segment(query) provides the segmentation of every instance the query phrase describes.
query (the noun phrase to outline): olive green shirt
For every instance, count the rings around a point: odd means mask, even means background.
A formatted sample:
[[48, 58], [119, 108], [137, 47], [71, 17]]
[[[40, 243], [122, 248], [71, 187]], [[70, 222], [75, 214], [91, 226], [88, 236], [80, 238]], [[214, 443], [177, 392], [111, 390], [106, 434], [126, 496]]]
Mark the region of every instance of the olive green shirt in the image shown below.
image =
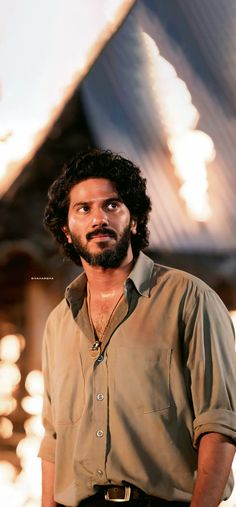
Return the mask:
[[[66, 289], [66, 297], [54, 310], [49, 317], [46, 327], [43, 348], [43, 367], [45, 386], [43, 417], [45, 432], [39, 455], [44, 459], [55, 463], [55, 500], [67, 506], [76, 507], [81, 500], [95, 493], [98, 485], [132, 483], [149, 494], [170, 500], [190, 501], [197, 467], [197, 447], [199, 437], [206, 432], [219, 432], [235, 439], [236, 435], [236, 375], [233, 327], [227, 311], [219, 297], [204, 282], [185, 272], [155, 264], [142, 252], [124, 286], [124, 295], [106, 330], [100, 351], [91, 350], [95, 340], [87, 309], [86, 278], [84, 272]], [[226, 491], [226, 497], [231, 492], [232, 485], [229, 481]]]

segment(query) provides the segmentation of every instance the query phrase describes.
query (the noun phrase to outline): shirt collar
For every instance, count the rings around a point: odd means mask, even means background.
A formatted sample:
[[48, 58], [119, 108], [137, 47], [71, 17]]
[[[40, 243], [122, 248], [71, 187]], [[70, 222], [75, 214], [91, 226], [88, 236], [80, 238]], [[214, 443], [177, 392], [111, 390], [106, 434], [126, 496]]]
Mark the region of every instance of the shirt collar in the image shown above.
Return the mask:
[[151, 259], [142, 252], [141, 251], [130, 274], [126, 282], [126, 289], [127, 291], [131, 280], [139, 294], [146, 297], [150, 297], [151, 285], [152, 275], [153, 271], [154, 263]]
[[75, 318], [79, 311], [82, 306], [86, 289], [87, 279], [86, 275], [83, 271], [79, 276], [70, 283], [67, 287], [65, 291], [65, 298], [67, 302], [71, 309], [73, 315]]
[[[147, 297], [151, 296], [150, 295], [152, 274], [154, 265], [154, 262], [147, 256], [141, 251], [138, 257], [132, 270], [125, 283], [125, 290], [129, 292], [130, 284], [133, 284], [140, 295]], [[85, 273], [82, 273], [66, 288], [65, 295], [66, 300], [71, 309], [74, 316], [75, 317], [82, 306], [86, 289], [87, 279]]]

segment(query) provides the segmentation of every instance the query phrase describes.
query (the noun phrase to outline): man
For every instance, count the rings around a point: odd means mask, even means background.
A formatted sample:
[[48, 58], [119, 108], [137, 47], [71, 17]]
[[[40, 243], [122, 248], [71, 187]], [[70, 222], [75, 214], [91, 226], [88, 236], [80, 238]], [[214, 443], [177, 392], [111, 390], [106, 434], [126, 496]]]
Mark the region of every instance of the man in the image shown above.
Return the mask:
[[45, 214], [45, 223], [65, 252], [76, 264], [82, 264], [84, 272], [67, 287], [65, 298], [50, 315], [46, 326], [43, 349], [43, 368], [45, 380], [45, 391], [43, 415], [45, 434], [40, 450], [43, 474], [43, 507], [66, 506], [109, 506], [113, 500], [127, 506], [168, 506], [215, 507], [230, 494], [232, 483], [228, 478], [235, 449], [234, 442], [236, 434], [236, 406], [234, 333], [228, 313], [218, 296], [205, 284], [190, 274], [156, 264], [141, 251], [148, 245], [147, 221], [151, 207], [144, 180], [136, 166], [126, 159], [107, 151], [96, 150], [77, 156], [51, 186]]

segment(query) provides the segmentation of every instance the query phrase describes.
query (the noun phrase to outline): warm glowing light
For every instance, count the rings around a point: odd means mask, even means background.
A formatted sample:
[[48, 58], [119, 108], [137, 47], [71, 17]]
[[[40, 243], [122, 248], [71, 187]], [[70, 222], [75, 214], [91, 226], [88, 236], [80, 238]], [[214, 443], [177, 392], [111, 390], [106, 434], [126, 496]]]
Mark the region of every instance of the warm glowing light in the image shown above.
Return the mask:
[[33, 370], [28, 374], [25, 382], [25, 386], [29, 394], [33, 396], [36, 395], [43, 395], [44, 385], [42, 372], [37, 370]]
[[0, 505], [2, 506], [19, 507], [23, 507], [25, 506], [25, 502], [27, 498], [27, 494], [23, 492], [22, 492], [15, 487], [15, 483], [8, 483], [10, 484], [5, 484], [1, 487], [0, 494]]
[[11, 482], [16, 479], [16, 470], [14, 466], [8, 462], [6, 461], [0, 461], [0, 484], [2, 488], [2, 486], [3, 484]]
[[[24, 426], [26, 437], [21, 440], [17, 446], [16, 453], [20, 460], [22, 470], [17, 476], [15, 468], [8, 463], [0, 462], [0, 505], [15, 507], [40, 507], [41, 501], [41, 461], [37, 456], [41, 439], [44, 433], [41, 418], [42, 403], [43, 397], [43, 377], [40, 371], [35, 370], [30, 372], [26, 379], [25, 386], [31, 396], [26, 396], [22, 401], [23, 408], [29, 413], [34, 414], [25, 421]], [[20, 335], [5, 335], [1, 341], [0, 382], [0, 437], [5, 439], [11, 437], [13, 433], [13, 424], [7, 416], [16, 409], [17, 401], [13, 398], [12, 394], [21, 379], [19, 368], [14, 363], [19, 359], [21, 352], [25, 345], [25, 339]]]
[[3, 380], [0, 372], [0, 398], [10, 396], [14, 388], [14, 387], [12, 384], [11, 379], [7, 377]]
[[19, 337], [16, 335], [6, 335], [1, 339], [0, 344], [0, 356], [1, 360], [6, 361], [11, 363], [15, 363], [19, 359], [21, 352], [21, 343]]
[[0, 400], [0, 415], [9, 415], [16, 409], [17, 405], [17, 401], [12, 397], [1, 397]]
[[2, 386], [6, 385], [6, 389], [10, 382], [12, 389], [20, 382], [21, 378], [21, 376], [19, 368], [14, 364], [12, 364], [4, 362], [0, 362], [0, 385]]
[[28, 413], [34, 415], [40, 414], [42, 410], [42, 406], [43, 402], [42, 397], [43, 396], [37, 395], [33, 396], [27, 396], [23, 398], [21, 404], [23, 409]]
[[24, 428], [27, 436], [34, 435], [41, 439], [43, 437], [44, 433], [44, 428], [42, 424], [41, 416], [39, 415], [35, 415], [37, 416], [33, 416], [27, 419], [24, 424]]
[[35, 500], [31, 499], [27, 501], [24, 505], [24, 507], [39, 507], [39, 505], [40, 505], [38, 500], [37, 499]]
[[24, 462], [26, 462], [38, 455], [37, 454], [39, 449], [39, 440], [34, 436], [28, 436], [20, 440], [20, 441], [17, 446], [16, 451], [17, 456]]
[[1, 417], [0, 420], [0, 436], [5, 439], [9, 438], [12, 436], [13, 432], [13, 425], [11, 421], [7, 418], [5, 417]]
[[26, 389], [33, 395], [25, 397], [22, 401], [22, 405], [25, 410], [30, 413], [37, 414], [30, 417], [25, 421], [24, 426], [26, 437], [21, 440], [18, 445], [16, 451], [17, 456], [19, 457], [22, 469], [15, 482], [15, 487], [24, 494], [26, 493], [26, 502], [18, 507], [39, 507], [41, 503], [41, 460], [37, 456], [41, 439], [44, 433], [44, 431], [41, 420], [42, 400], [42, 394], [38, 394], [43, 391], [42, 378], [42, 373], [39, 371], [33, 371], [28, 374], [26, 381]]
[[199, 221], [206, 221], [211, 215], [211, 210], [209, 205], [207, 193], [208, 187], [207, 173], [205, 163], [212, 161], [215, 155], [214, 145], [211, 138], [203, 132], [196, 130], [188, 130], [185, 134], [178, 138], [172, 138], [169, 142], [169, 146], [172, 153], [172, 160], [175, 166], [177, 175], [183, 183], [180, 189], [180, 194], [185, 200], [191, 216]]
[[[32, 500], [36, 501], [37, 499], [40, 500], [41, 494], [41, 459], [36, 457], [36, 455], [32, 454], [28, 455], [28, 459], [26, 458], [20, 459], [23, 466], [23, 471], [19, 475], [17, 479], [17, 486], [27, 491], [28, 497]], [[35, 449], [36, 453], [38, 451]]]
[[[69, 0], [66, 9], [63, 1], [52, 3], [45, 0], [36, 3], [24, 0], [12, 8], [1, 9], [1, 36], [0, 53], [2, 86], [1, 97], [1, 116], [0, 141], [2, 138], [0, 154], [0, 193], [4, 193], [15, 178], [43, 141], [71, 96], [94, 62], [97, 56], [132, 6], [136, 0], [100, 0], [96, 2], [92, 0], [81, 1]], [[26, 19], [30, 19], [29, 30], [22, 30], [22, 22]], [[53, 10], [57, 20], [52, 24]], [[36, 73], [40, 73], [40, 79], [35, 82]], [[67, 33], [66, 37], [62, 37], [61, 33]], [[34, 81], [36, 86], [31, 87]]]
[[188, 212], [193, 219], [200, 221], [204, 221], [210, 218], [211, 212], [208, 196], [208, 184], [206, 163], [211, 162], [215, 156], [215, 151], [212, 139], [205, 133], [195, 129], [199, 118], [199, 114], [196, 108], [192, 103], [191, 95], [185, 83], [178, 77], [174, 67], [166, 59], [162, 57], [153, 39], [144, 32], [143, 37], [147, 60], [147, 62], [151, 85], [154, 96], [154, 100], [156, 104], [163, 128], [172, 157], [172, 161], [176, 169], [176, 173], [182, 184], [180, 191], [180, 196], [185, 200]]

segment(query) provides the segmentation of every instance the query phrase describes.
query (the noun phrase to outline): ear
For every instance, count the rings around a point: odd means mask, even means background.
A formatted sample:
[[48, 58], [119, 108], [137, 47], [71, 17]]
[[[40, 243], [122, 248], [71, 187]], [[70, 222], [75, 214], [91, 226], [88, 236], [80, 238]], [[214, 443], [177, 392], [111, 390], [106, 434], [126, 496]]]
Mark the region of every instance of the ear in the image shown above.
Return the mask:
[[62, 229], [62, 230], [64, 233], [67, 239], [68, 243], [72, 243], [72, 240], [69, 232], [67, 226], [63, 226]]
[[134, 234], [138, 233], [137, 232], [137, 220], [136, 218], [132, 218], [131, 221], [131, 232]]

